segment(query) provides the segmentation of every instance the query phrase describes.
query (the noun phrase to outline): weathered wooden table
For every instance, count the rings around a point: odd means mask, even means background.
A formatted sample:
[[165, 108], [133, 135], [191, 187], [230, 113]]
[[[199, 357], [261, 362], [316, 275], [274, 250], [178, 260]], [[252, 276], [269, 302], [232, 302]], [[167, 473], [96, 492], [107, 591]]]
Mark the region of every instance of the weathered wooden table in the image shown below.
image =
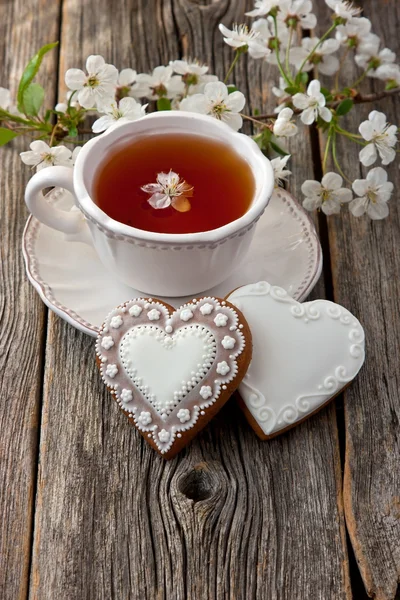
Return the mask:
[[[400, 404], [399, 400], [400, 330], [400, 208], [397, 188], [390, 204], [390, 218], [379, 223], [346, 214], [326, 220], [321, 214], [317, 222], [324, 250], [325, 272], [312, 296], [332, 298], [352, 310], [366, 326], [367, 362], [355, 383], [336, 401], [296, 429], [268, 443], [257, 440], [233, 402], [172, 462], [161, 461], [129, 424], [104, 389], [95, 366], [93, 341], [48, 311], [26, 279], [20, 246], [26, 216], [22, 193], [29, 176], [17, 153], [27, 146], [23, 141], [1, 151], [0, 188], [1, 192], [0, 469], [0, 600], [194, 599], [283, 599], [292, 600], [362, 598], [400, 599]], [[59, 39], [61, 47], [46, 58], [42, 80], [53, 103], [66, 92], [62, 76], [68, 67], [82, 67], [88, 54], [99, 53], [120, 68], [131, 66], [142, 72], [184, 55], [201, 57], [222, 77], [232, 55], [218, 31], [218, 23], [240, 22], [252, 3], [239, 0], [1, 0], [0, 6], [1, 85], [14, 88], [28, 59], [42, 44]], [[270, 90], [278, 72], [256, 60], [243, 61], [234, 76], [239, 88], [247, 94], [251, 110], [271, 107]], [[395, 0], [366, 0], [362, 4], [376, 31], [393, 50], [399, 50], [400, 4]], [[320, 142], [313, 132], [299, 137], [294, 150], [292, 190], [299, 195], [302, 180], [321, 176]], [[391, 122], [399, 123], [400, 98], [389, 98], [381, 106]], [[344, 148], [346, 164], [355, 178], [358, 173], [357, 151]], [[318, 0], [315, 10], [322, 21], [329, 18], [324, 1]], [[364, 105], [352, 124], [355, 130], [371, 108]], [[398, 167], [390, 167], [390, 179], [400, 185]]]

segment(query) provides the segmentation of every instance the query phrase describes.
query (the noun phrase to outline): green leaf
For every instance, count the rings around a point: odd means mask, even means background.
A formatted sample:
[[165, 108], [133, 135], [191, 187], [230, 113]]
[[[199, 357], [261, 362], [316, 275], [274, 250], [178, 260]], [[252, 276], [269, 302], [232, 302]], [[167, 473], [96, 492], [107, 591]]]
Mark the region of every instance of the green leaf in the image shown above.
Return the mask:
[[75, 125], [71, 125], [68, 131], [69, 138], [70, 137], [77, 137], [78, 133], [77, 127]]
[[235, 85], [231, 84], [227, 86], [228, 90], [228, 94], [230, 94], [236, 91], [238, 91], [238, 89]]
[[330, 100], [332, 99], [332, 95], [330, 91], [326, 88], [325, 87], [321, 87], [321, 93], [325, 96], [326, 100]]
[[271, 141], [270, 144], [273, 150], [277, 153], [282, 156], [287, 156], [288, 154], [288, 153], [275, 143]]
[[342, 116], [348, 113], [352, 108], [354, 104], [354, 102], [352, 99], [348, 98], [348, 99], [343, 100], [339, 105], [336, 110], [336, 114], [339, 116]]
[[5, 145], [10, 141], [19, 135], [19, 134], [11, 130], [6, 128], [0, 127], [0, 146], [4, 146]]
[[255, 108], [253, 112], [253, 116], [257, 116], [260, 115], [260, 110], [256, 108]]
[[284, 89], [284, 91], [288, 94], [292, 96], [299, 92], [299, 91], [298, 87], [294, 86], [290, 86]]
[[171, 102], [168, 98], [164, 97], [162, 97], [157, 100], [157, 109], [158, 111], [162, 111], [171, 110]]
[[36, 83], [31, 83], [25, 90], [23, 94], [23, 101], [25, 114], [29, 116], [37, 116], [41, 107], [43, 103], [45, 92], [42, 86]]
[[58, 41], [50, 44], [44, 45], [38, 52], [29, 62], [24, 71], [20, 80], [17, 94], [18, 110], [21, 112], [25, 112], [24, 105], [24, 93], [26, 89], [31, 83], [38, 72], [45, 54], [58, 45]]
[[268, 128], [264, 128], [262, 134], [263, 143], [267, 145], [270, 141], [272, 136], [272, 131]]
[[298, 85], [303, 84], [304, 86], [307, 85], [309, 78], [309, 77], [308, 73], [304, 72], [299, 72], [295, 79], [295, 83]]

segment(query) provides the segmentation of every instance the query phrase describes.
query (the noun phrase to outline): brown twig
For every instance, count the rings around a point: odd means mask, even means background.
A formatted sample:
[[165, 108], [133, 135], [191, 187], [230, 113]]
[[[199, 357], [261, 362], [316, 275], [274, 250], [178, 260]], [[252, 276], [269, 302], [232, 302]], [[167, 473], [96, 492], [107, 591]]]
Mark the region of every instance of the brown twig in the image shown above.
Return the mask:
[[[365, 95], [357, 94], [352, 98], [355, 104], [369, 103], [383, 99], [400, 93], [400, 87], [393, 89], [380, 92], [372, 94], [363, 94]], [[277, 113], [270, 114], [265, 114], [257, 115], [257, 120], [265, 120], [273, 118], [277, 118]], [[326, 104], [330, 108], [335, 108], [346, 98], [342, 98]], [[303, 111], [296, 108], [293, 110], [294, 114], [299, 114]], [[283, 103], [291, 98], [289, 95], [287, 98], [282, 99], [281, 103]]]

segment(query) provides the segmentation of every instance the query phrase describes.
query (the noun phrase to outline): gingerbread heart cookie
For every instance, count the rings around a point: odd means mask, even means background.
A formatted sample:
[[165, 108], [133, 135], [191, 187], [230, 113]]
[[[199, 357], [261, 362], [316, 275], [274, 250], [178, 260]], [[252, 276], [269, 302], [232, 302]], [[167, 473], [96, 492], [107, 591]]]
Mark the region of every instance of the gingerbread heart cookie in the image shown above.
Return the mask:
[[249, 365], [252, 353], [251, 335], [246, 321], [240, 311], [225, 300], [209, 297], [196, 299], [176, 310], [162, 301], [143, 298], [134, 299], [116, 308], [109, 314], [101, 328], [96, 343], [97, 362], [103, 379], [123, 412], [152, 446], [165, 458], [171, 458], [196, 435], [221, 408], [239, 384]]
[[349, 384], [359, 371], [364, 361], [364, 331], [357, 318], [340, 305], [322, 299], [300, 304], [289, 296], [285, 290], [265, 282], [240, 287], [228, 296], [229, 301], [242, 311], [252, 331], [253, 347], [253, 358], [247, 373], [239, 387], [239, 392], [247, 418], [260, 438], [268, 439], [292, 427], [317, 411]]

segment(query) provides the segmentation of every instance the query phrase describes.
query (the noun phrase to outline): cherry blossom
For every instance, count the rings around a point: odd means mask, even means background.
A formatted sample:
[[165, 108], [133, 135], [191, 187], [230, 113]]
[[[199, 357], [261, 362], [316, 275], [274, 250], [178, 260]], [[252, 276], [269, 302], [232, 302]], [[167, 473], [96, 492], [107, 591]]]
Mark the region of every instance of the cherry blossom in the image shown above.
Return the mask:
[[397, 64], [389, 63], [381, 65], [377, 68], [375, 74], [376, 78], [383, 80], [383, 81], [392, 82], [394, 86], [400, 86], [400, 66]]
[[302, 39], [301, 43], [301, 47], [295, 47], [290, 50], [290, 62], [298, 69], [302, 66], [304, 62], [314, 49], [317, 47], [310, 60], [306, 62], [302, 68], [303, 71], [310, 71], [316, 65], [321, 73], [327, 75], [332, 75], [339, 69], [339, 61], [337, 57], [331, 55], [339, 49], [340, 43], [337, 39], [328, 39], [324, 41], [319, 45], [320, 40], [316, 37], [313, 38], [307, 37]]
[[291, 174], [291, 171], [285, 168], [287, 163], [291, 156], [287, 155], [283, 157], [277, 157], [271, 160], [271, 164], [273, 168], [275, 183], [275, 187], [279, 187], [284, 181], [286, 181]]
[[368, 69], [368, 76], [373, 77], [377, 77], [377, 71], [379, 67], [393, 63], [396, 59], [396, 54], [387, 48], [379, 49], [381, 41], [379, 37], [374, 34], [368, 34], [358, 46], [355, 60], [358, 66], [364, 69]]
[[272, 10], [277, 8], [280, 4], [280, 0], [255, 0], [255, 8], [245, 14], [252, 17], [268, 15]]
[[81, 106], [88, 109], [94, 108], [108, 100], [113, 98], [118, 77], [118, 72], [115, 66], [105, 63], [104, 57], [97, 55], [92, 55], [87, 58], [86, 64], [87, 74], [79, 69], [69, 69], [65, 75], [65, 80], [66, 84], [70, 90], [78, 90], [77, 99]]
[[356, 6], [352, 2], [345, 0], [325, 0], [326, 4], [333, 10], [335, 14], [342, 19], [347, 20], [351, 19], [355, 17], [361, 13], [362, 9]]
[[187, 93], [190, 95], [197, 93], [202, 93], [206, 84], [212, 82], [218, 81], [218, 78], [214, 75], [208, 74], [209, 67], [196, 61], [190, 60], [176, 60], [169, 63], [175, 73], [181, 76], [184, 83], [187, 89]]
[[176, 210], [180, 212], [187, 212], [191, 207], [190, 202], [188, 198], [193, 196], [193, 188], [176, 173], [171, 170], [169, 173], [158, 173], [155, 183], [150, 183], [140, 187], [143, 191], [151, 195], [147, 202], [155, 209], [163, 209], [171, 206]]
[[396, 153], [395, 147], [397, 142], [397, 125], [389, 125], [385, 114], [374, 110], [369, 115], [368, 120], [361, 123], [359, 127], [359, 131], [363, 138], [370, 143], [361, 150], [359, 156], [361, 163], [365, 166], [371, 166], [377, 159], [379, 153], [383, 165], [387, 165], [395, 159]]
[[117, 122], [122, 123], [136, 120], [144, 116], [147, 105], [143, 106], [133, 98], [129, 97], [125, 97], [120, 100], [118, 104], [115, 101], [107, 106], [102, 106], [99, 112], [106, 113], [93, 123], [92, 127], [93, 133], [99, 133], [106, 130]]
[[31, 150], [20, 153], [21, 160], [25, 164], [36, 168], [38, 171], [48, 167], [56, 165], [61, 166], [72, 166], [71, 158], [72, 154], [71, 150], [62, 145], [50, 147], [43, 140], [35, 140], [30, 145]]
[[137, 76], [137, 72], [130, 68], [125, 68], [119, 72], [117, 84], [116, 94], [118, 98], [122, 98], [131, 94], [132, 87], [136, 80]]
[[387, 181], [387, 172], [381, 167], [377, 167], [369, 171], [366, 178], [362, 180], [358, 179], [353, 182], [353, 190], [359, 197], [354, 199], [349, 205], [349, 209], [356, 218], [366, 213], [371, 219], [376, 220], [382, 219], [388, 216], [389, 210], [387, 204], [392, 194], [394, 188], [393, 183]]
[[267, 61], [272, 64], [277, 64], [277, 58], [275, 49], [275, 45], [278, 44], [280, 60], [283, 61], [285, 57], [285, 47], [287, 46], [289, 38], [289, 30], [281, 21], [277, 21], [277, 38], [276, 36], [274, 20], [269, 16], [268, 18], [255, 20], [251, 29], [259, 33], [259, 37], [257, 38], [257, 42], [270, 50], [270, 51], [266, 56]]
[[145, 97], [151, 100], [157, 100], [158, 98], [165, 97], [172, 99], [179, 95], [183, 95], [185, 86], [180, 75], [173, 75], [173, 67], [169, 65], [167, 66], [159, 66], [154, 69], [151, 74], [138, 74], [135, 83], [132, 88], [132, 96], [139, 98]]
[[235, 25], [231, 31], [221, 23], [219, 28], [224, 37], [224, 42], [236, 49], [241, 48], [246, 48], [251, 56], [254, 58], [262, 58], [268, 56], [272, 51], [264, 44], [259, 41], [260, 32], [253, 29], [249, 29], [246, 25]]
[[344, 24], [338, 26], [336, 30], [336, 38], [342, 45], [346, 45], [352, 47], [357, 47], [370, 32], [371, 28], [371, 21], [363, 16], [359, 18], [353, 18], [349, 20]]
[[279, 7], [278, 19], [289, 27], [295, 28], [296, 24], [298, 24], [304, 29], [313, 29], [317, 23], [317, 17], [312, 13], [312, 4], [311, 0], [280, 0]]
[[312, 80], [308, 86], [307, 90], [307, 94], [298, 93], [293, 96], [293, 103], [295, 107], [302, 110], [301, 117], [302, 122], [307, 125], [311, 125], [319, 116], [326, 122], [330, 122], [332, 118], [332, 112], [325, 106], [326, 102], [325, 96], [321, 92], [321, 83], [317, 80]]
[[342, 187], [343, 180], [341, 176], [333, 172], [329, 172], [322, 178], [321, 182], [310, 180], [305, 181], [301, 188], [302, 192], [306, 197], [303, 203], [303, 207], [307, 210], [312, 211], [320, 208], [326, 215], [336, 214], [340, 212], [342, 203], [349, 203], [352, 199], [352, 194], [351, 190]]
[[278, 117], [274, 124], [273, 129], [274, 135], [281, 137], [290, 137], [296, 135], [298, 131], [298, 128], [291, 120], [294, 113], [291, 109], [286, 107], [280, 112]]
[[224, 83], [220, 82], [208, 83], [205, 87], [204, 94], [196, 94], [190, 97], [183, 99], [180, 105], [180, 110], [195, 112], [206, 114], [223, 121], [237, 131], [242, 125], [242, 118], [239, 113], [243, 108], [245, 104], [245, 97], [242, 93], [238, 91], [228, 94], [228, 88]]

